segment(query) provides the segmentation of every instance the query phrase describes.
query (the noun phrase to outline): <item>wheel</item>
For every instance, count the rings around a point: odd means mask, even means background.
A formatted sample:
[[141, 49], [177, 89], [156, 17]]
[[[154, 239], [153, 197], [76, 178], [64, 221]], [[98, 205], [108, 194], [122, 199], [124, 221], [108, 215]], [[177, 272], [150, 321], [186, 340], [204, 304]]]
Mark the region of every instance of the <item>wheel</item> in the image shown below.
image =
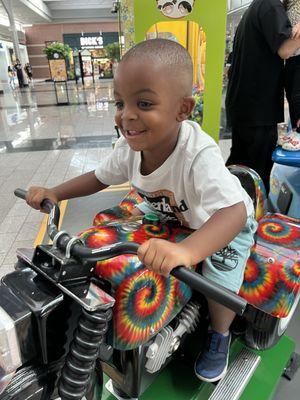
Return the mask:
[[[63, 366], [63, 361], [59, 362], [53, 363], [47, 367], [41, 366], [36, 367], [31, 365], [25, 366], [19, 369], [14, 376], [12, 380], [0, 396], [0, 400], [59, 400], [60, 398], [57, 388], [57, 379]], [[102, 370], [98, 370], [96, 368], [91, 378], [90, 386], [87, 393], [83, 399], [86, 400], [100, 400], [102, 396], [102, 385], [103, 379]]]
[[58, 362], [47, 367], [43, 366], [36, 366], [30, 365], [24, 366], [18, 370], [5, 390], [0, 396], [0, 400], [41, 400], [58, 399], [58, 395], [56, 389], [56, 384], [57, 376], [62, 367], [62, 362]]
[[294, 314], [299, 302], [300, 298], [300, 289], [296, 296], [295, 300], [288, 316], [284, 318], [277, 318], [256, 309], [256, 310], [253, 309], [254, 314], [253, 318], [253, 322], [248, 322], [246, 330], [244, 339], [246, 344], [250, 347], [259, 350], [264, 350], [274, 346], [285, 332]]

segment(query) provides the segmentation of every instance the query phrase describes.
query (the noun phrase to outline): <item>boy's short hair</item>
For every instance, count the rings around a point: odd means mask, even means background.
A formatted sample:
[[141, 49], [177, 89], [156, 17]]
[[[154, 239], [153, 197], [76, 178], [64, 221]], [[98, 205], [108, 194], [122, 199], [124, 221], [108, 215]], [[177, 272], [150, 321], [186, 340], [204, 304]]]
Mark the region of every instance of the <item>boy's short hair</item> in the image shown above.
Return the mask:
[[190, 91], [193, 83], [193, 63], [189, 52], [180, 44], [172, 40], [157, 38], [159, 39], [152, 39], [143, 41], [137, 44], [127, 51], [121, 60], [120, 64], [132, 60], [144, 60], [148, 63], [150, 59], [153, 63], [168, 67], [178, 76], [178, 80], [185, 78], [189, 87]]

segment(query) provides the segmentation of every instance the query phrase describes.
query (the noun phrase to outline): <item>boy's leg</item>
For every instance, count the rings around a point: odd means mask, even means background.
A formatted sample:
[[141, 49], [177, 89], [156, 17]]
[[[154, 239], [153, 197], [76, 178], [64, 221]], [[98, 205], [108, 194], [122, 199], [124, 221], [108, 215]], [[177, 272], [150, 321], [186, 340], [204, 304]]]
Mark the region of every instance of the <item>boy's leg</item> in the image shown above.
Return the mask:
[[[214, 301], [209, 299], [208, 302], [211, 324], [205, 347], [198, 357], [195, 364], [195, 373], [199, 379], [210, 382], [214, 382], [220, 379], [226, 374], [231, 336], [229, 330], [231, 324], [235, 316], [233, 311]], [[257, 224], [253, 217], [249, 217], [245, 227], [235, 239], [226, 247], [213, 255], [203, 263], [203, 268], [202, 272], [204, 276], [234, 292], [238, 292], [243, 280], [245, 266], [250, 253], [251, 248], [254, 243], [253, 235], [256, 230]]]
[[210, 317], [210, 326], [212, 330], [221, 334], [227, 333], [228, 332], [232, 322], [236, 315], [235, 312], [228, 308], [210, 299], [208, 299], [207, 298]]

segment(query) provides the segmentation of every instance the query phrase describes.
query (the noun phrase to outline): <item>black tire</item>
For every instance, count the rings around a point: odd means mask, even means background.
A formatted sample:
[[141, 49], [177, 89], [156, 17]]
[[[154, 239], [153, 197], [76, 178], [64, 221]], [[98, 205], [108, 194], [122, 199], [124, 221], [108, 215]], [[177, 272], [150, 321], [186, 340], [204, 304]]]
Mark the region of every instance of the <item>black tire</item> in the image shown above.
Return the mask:
[[[60, 399], [57, 388], [57, 381], [60, 373], [63, 366], [63, 362], [59, 362], [47, 367], [43, 366], [36, 367], [31, 365], [25, 366], [18, 370], [5, 390], [0, 396], [0, 400], [56, 400]], [[103, 379], [102, 370], [96, 371], [96, 369], [91, 378], [91, 383], [88, 392], [84, 398], [86, 400], [100, 400], [102, 396], [102, 391]]]
[[47, 367], [43, 366], [36, 366], [30, 365], [24, 366], [18, 370], [5, 390], [0, 396], [0, 400], [23, 400], [27, 399], [34, 400], [46, 400], [58, 398], [58, 395], [56, 389], [56, 383], [58, 374], [62, 367], [62, 363], [60, 362]]
[[293, 305], [288, 316], [285, 318], [277, 318], [256, 309], [252, 310], [253, 314], [250, 318], [252, 322], [248, 322], [246, 330], [244, 339], [246, 344], [250, 347], [259, 350], [265, 350], [274, 346], [285, 333], [290, 321], [292, 318], [298, 305], [300, 298], [300, 290], [296, 296], [296, 297]]

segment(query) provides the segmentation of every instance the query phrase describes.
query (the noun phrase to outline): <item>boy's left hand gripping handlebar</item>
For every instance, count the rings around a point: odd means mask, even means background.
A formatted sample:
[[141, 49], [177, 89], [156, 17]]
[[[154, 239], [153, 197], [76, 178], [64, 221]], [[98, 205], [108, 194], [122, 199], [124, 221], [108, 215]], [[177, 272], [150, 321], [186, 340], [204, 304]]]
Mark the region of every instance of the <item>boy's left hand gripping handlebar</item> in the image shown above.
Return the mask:
[[[171, 275], [182, 281], [188, 285], [193, 289], [229, 308], [239, 315], [243, 314], [247, 306], [247, 301], [236, 294], [221, 286], [207, 279], [194, 271], [182, 266], [178, 266], [171, 271]], [[75, 243], [72, 247], [72, 255], [81, 258], [87, 258], [91, 260], [98, 261], [124, 254], [137, 254], [139, 244], [130, 242], [124, 242], [96, 249], [87, 248], [83, 243]], [[53, 203], [50, 199], [44, 199], [41, 206], [49, 215], [47, 232], [52, 240], [59, 233], [58, 228], [59, 217], [60, 211], [58, 205]], [[57, 242], [58, 247], [62, 250], [66, 249], [68, 243], [72, 238], [66, 233], [62, 233]], [[25, 200], [27, 191], [18, 188], [13, 193], [18, 197]]]
[[[49, 199], [44, 199], [41, 204], [41, 207], [48, 213], [50, 213], [52, 209], [55, 205], [55, 203]], [[17, 188], [14, 192], [15, 196], [20, 198], [24, 200], [26, 200], [27, 191], [23, 189]]]

